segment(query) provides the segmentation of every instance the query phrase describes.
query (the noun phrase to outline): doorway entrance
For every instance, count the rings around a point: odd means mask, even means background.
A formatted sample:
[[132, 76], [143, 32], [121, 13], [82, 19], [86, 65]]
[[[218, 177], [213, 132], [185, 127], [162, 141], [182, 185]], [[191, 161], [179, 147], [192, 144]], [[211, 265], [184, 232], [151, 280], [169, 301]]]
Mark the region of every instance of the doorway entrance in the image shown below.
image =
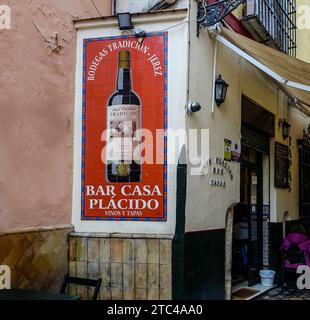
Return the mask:
[[242, 153], [240, 173], [240, 203], [234, 208], [233, 227], [232, 277], [232, 286], [242, 283], [252, 287], [260, 281], [259, 271], [269, 266], [269, 234], [270, 202], [270, 138], [274, 136], [274, 128], [275, 116], [257, 104], [246, 96], [242, 96], [241, 116], [242, 120], [242, 125], [241, 129], [242, 137]]
[[263, 222], [261, 212], [263, 205], [263, 177], [262, 173], [263, 165], [262, 159], [263, 155], [259, 152], [244, 145], [242, 147], [242, 157], [240, 179], [240, 203], [234, 209], [233, 243], [232, 266], [232, 286], [236, 285], [240, 283], [248, 282], [248, 286], [252, 286], [259, 282], [259, 271], [261, 268], [263, 240]]

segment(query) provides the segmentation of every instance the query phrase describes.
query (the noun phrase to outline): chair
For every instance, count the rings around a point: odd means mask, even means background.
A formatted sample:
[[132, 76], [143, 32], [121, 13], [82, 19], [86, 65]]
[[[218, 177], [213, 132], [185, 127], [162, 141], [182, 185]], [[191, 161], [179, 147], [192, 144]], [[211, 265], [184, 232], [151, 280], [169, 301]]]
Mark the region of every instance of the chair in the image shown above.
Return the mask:
[[65, 294], [66, 290], [68, 284], [73, 284], [80, 285], [84, 286], [95, 287], [92, 297], [92, 299], [93, 301], [98, 300], [97, 299], [102, 281], [102, 279], [101, 278], [96, 280], [90, 279], [80, 278], [76, 277], [72, 277], [67, 274], [64, 279], [61, 287], [60, 292], [61, 294]]

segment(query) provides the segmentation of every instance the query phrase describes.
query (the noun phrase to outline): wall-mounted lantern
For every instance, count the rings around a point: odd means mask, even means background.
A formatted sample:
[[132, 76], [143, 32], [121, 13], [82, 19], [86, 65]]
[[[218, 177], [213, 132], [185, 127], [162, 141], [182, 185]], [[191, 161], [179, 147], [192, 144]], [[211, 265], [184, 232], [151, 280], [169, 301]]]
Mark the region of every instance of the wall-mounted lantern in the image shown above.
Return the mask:
[[280, 119], [279, 122], [279, 128], [282, 128], [282, 135], [284, 140], [285, 140], [290, 137], [290, 133], [291, 125], [285, 120], [287, 119]]
[[132, 23], [131, 14], [128, 12], [124, 13], [119, 13], [117, 14], [119, 29], [122, 30], [130, 30], [134, 28]]
[[222, 78], [220, 74], [219, 76], [215, 83], [215, 100], [218, 107], [223, 103], [225, 102], [227, 93], [227, 90], [229, 86]]

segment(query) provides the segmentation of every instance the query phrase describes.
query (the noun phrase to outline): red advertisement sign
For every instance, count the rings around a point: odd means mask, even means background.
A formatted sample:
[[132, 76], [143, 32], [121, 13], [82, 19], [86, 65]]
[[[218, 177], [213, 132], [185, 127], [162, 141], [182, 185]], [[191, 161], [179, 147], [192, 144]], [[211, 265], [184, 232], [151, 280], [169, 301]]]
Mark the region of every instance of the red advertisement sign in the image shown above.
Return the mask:
[[130, 36], [84, 39], [83, 96], [82, 180], [82, 220], [121, 220], [144, 221], [166, 221], [167, 217], [167, 142], [164, 133], [167, 127], [167, 33], [162, 33], [148, 34], [143, 40]]

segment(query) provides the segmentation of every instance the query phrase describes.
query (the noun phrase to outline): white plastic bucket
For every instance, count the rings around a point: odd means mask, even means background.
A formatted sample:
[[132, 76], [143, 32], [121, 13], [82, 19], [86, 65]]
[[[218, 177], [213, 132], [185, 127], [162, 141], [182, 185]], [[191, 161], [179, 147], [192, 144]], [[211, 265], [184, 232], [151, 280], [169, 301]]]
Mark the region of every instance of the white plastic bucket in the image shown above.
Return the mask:
[[275, 273], [275, 271], [271, 270], [261, 270], [260, 273], [261, 280], [261, 284], [266, 287], [272, 287], [274, 283]]

